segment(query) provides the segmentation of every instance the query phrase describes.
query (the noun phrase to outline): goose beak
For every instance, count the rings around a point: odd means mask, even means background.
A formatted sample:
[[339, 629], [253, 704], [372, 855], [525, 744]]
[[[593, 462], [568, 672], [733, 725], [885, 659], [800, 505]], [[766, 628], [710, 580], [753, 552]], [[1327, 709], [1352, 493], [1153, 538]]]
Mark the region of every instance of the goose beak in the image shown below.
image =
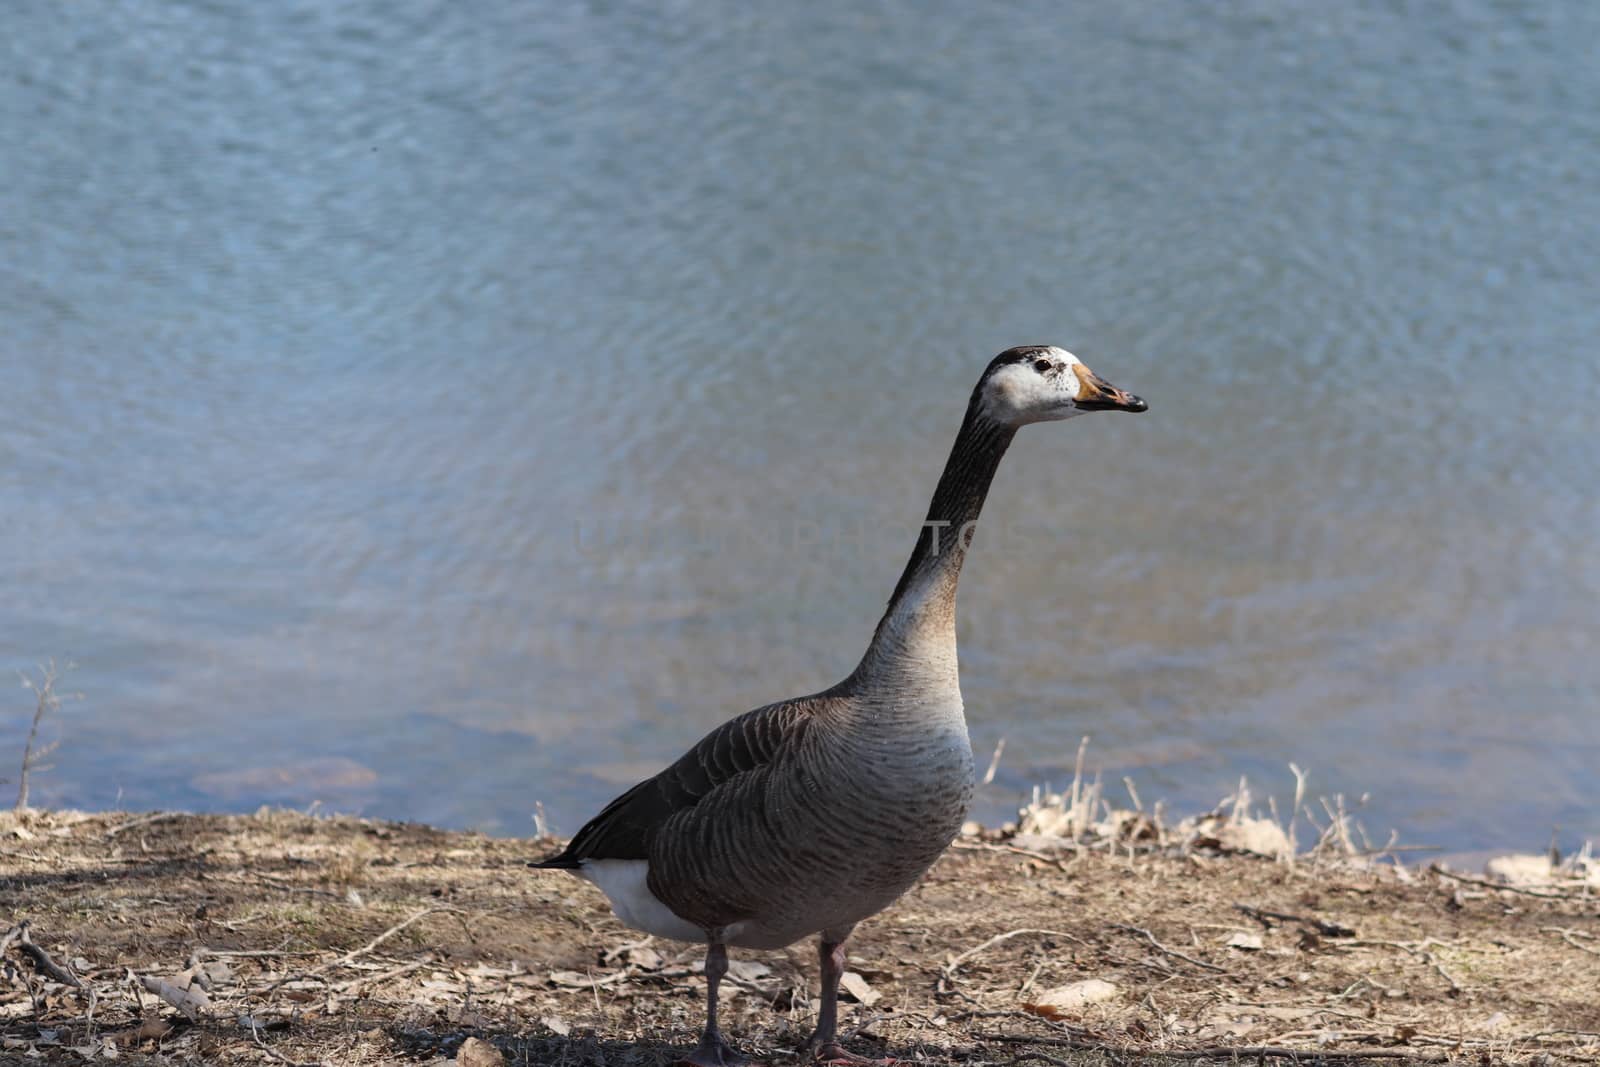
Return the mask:
[[1074, 405], [1081, 410], [1119, 410], [1137, 413], [1147, 411], [1148, 404], [1140, 397], [1113, 386], [1081, 363], [1073, 366], [1081, 385]]

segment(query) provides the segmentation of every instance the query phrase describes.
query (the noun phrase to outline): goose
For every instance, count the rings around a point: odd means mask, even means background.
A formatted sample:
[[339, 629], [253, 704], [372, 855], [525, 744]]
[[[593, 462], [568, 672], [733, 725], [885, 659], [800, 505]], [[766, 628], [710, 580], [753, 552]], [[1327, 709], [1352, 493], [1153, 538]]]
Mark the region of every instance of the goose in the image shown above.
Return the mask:
[[776, 949], [820, 933], [821, 996], [816, 1028], [801, 1052], [824, 1064], [872, 1063], [844, 1049], [836, 1039], [838, 985], [845, 968], [844, 944], [857, 924], [887, 907], [915, 883], [957, 836], [975, 790], [975, 774], [958, 677], [955, 617], [957, 581], [976, 521], [999, 463], [1020, 426], [1065, 419], [1094, 410], [1146, 411], [1143, 399], [1109, 385], [1064, 348], [1030, 344], [1009, 349], [992, 360], [979, 379], [913, 550], [861, 661], [843, 681], [824, 691], [756, 708], [715, 728], [672, 765], [617, 797], [579, 831], [562, 851], [530, 866], [571, 871], [599, 887], [622, 924], [666, 939], [705, 944], [706, 1020], [700, 1043], [678, 1062], [696, 1067], [728, 1067], [749, 1062], [726, 1041], [718, 1025], [718, 985], [727, 971], [727, 947]]

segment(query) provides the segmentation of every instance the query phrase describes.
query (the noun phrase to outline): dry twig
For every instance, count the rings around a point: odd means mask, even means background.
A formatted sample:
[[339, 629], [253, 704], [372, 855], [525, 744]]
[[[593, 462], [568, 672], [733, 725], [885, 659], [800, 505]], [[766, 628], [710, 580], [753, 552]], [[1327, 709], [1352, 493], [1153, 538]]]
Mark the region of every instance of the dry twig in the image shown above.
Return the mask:
[[1595, 939], [1596, 935], [1561, 927], [1544, 927], [1540, 929], [1544, 932], [1557, 933], [1566, 943], [1582, 952], [1593, 955], [1600, 956], [1600, 950], [1580, 944], [1573, 938], [1580, 937]]
[[1112, 927], [1133, 933], [1144, 937], [1152, 946], [1165, 955], [1180, 959], [1207, 970], [1218, 973], [1228, 973], [1226, 968], [1193, 957], [1164, 945], [1148, 930], [1144, 928], [1120, 923], [1112, 923]]
[[985, 773], [980, 780], [982, 785], [992, 784], [1006, 746], [1006, 738], [1001, 736], [995, 748], [990, 762]]
[[1433, 873], [1455, 881], [1491, 889], [1545, 899], [1568, 900], [1582, 900], [1587, 894], [1585, 889], [1575, 893], [1552, 892], [1497, 882], [1456, 873], [1438, 864], [1433, 864], [1429, 868]]
[[[19, 948], [30, 958], [38, 972], [58, 982], [81, 990], [85, 988], [80, 979], [67, 968], [61, 966], [40, 946], [32, 942], [29, 931], [30, 921], [24, 920], [15, 927], [14, 931]], [[12, 937], [8, 932], [7, 939], [8, 944]]]
[[1431, 946], [1450, 947], [1447, 943], [1434, 938], [1427, 938], [1419, 942], [1411, 943], [1388, 940], [1358, 940], [1341, 942], [1342, 946], [1355, 947], [1375, 946], [1396, 948], [1414, 956], [1430, 966], [1450, 986], [1450, 995], [1456, 996], [1464, 989], [1451, 973], [1447, 971], [1434, 954], [1429, 950]]
[[[1069, 863], [1060, 856], [1053, 856], [1039, 851], [1005, 843], [978, 842], [958, 840], [952, 844], [951, 849], [958, 851], [971, 851], [1004, 853], [1018, 855], [1051, 865], [1064, 873], [1069, 870]], [[1074, 849], [1078, 854], [1073, 861], [1081, 857], [1082, 847]]]
[[1249, 905], [1235, 903], [1235, 909], [1259, 922], [1265, 927], [1270, 928], [1269, 920], [1298, 923], [1310, 927], [1323, 936], [1335, 938], [1347, 938], [1356, 936], [1356, 931], [1341, 924], [1326, 921], [1316, 918], [1264, 909]]
[[291, 1059], [264, 1042], [260, 1035], [261, 1028], [255, 1019], [251, 1016], [248, 1028], [256, 1045], [273, 1060], [290, 1065], [290, 1067], [320, 1067], [320, 1065], [300, 1063]]
[[376, 948], [392, 937], [419, 920], [431, 914], [458, 911], [457, 907], [435, 906], [420, 909], [401, 922], [394, 925], [360, 948], [352, 951], [338, 959], [315, 968], [313, 973], [337, 967], [342, 967]]
[[53, 659], [38, 667], [41, 676], [37, 680], [25, 673], [21, 675], [23, 687], [34, 693], [36, 704], [22, 758], [20, 768], [18, 796], [13, 809], [21, 812], [28, 807], [30, 775], [33, 771], [47, 769], [39, 764], [57, 748], [59, 742], [37, 745], [40, 726], [46, 717], [60, 708], [63, 699], [54, 689], [61, 675], [74, 667], [70, 662], [59, 673]]
[[996, 945], [1017, 937], [1030, 935], [1039, 936], [1062, 937], [1079, 944], [1083, 943], [1081, 939], [1075, 935], [1061, 931], [1032, 928], [1025, 928], [1008, 931], [990, 938], [976, 946], [961, 953], [950, 960], [943, 969], [946, 976], [951, 976], [961, 964]]
[[127, 821], [109, 829], [104, 834], [104, 838], [108, 840], [116, 837], [125, 831], [157, 822], [179, 817], [188, 813], [166, 811], [168, 812], [155, 812]]

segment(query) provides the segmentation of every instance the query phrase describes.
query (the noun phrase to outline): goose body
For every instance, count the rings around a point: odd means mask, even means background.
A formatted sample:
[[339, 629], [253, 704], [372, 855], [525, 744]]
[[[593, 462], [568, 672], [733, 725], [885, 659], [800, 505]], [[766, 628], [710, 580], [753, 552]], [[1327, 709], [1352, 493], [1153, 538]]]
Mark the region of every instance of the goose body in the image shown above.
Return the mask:
[[668, 768], [624, 793], [581, 829], [562, 852], [534, 866], [569, 869], [599, 886], [621, 922], [661, 937], [708, 944], [708, 1023], [701, 1044], [682, 1062], [707, 1067], [741, 1063], [716, 1026], [717, 983], [726, 965], [726, 946], [775, 949], [821, 933], [823, 997], [811, 1050], [831, 1063], [857, 1061], [834, 1042], [837, 985], [844, 966], [843, 942], [856, 924], [890, 905], [928, 869], [958, 833], [972, 799], [976, 779], [959, 684], [955, 623], [956, 586], [962, 562], [991, 480], [1017, 429], [1028, 422], [1057, 420], [1098, 408], [1143, 411], [1144, 401], [1107, 385], [1062, 348], [1029, 345], [1000, 353], [980, 378], [913, 552], [861, 662], [842, 682], [825, 691], [757, 708], [717, 727]]

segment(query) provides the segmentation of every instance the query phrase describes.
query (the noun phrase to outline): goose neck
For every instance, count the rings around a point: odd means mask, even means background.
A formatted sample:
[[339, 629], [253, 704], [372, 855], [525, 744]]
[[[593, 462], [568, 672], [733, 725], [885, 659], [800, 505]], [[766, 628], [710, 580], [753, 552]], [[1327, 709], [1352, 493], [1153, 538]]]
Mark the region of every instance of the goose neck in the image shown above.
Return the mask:
[[960, 571], [992, 480], [1016, 430], [982, 416], [975, 405], [969, 409], [940, 478], [915, 545], [876, 632], [865, 663], [884, 665], [907, 659], [937, 662], [928, 665], [943, 668], [945, 659], [953, 680], [955, 661], [955, 598]]

